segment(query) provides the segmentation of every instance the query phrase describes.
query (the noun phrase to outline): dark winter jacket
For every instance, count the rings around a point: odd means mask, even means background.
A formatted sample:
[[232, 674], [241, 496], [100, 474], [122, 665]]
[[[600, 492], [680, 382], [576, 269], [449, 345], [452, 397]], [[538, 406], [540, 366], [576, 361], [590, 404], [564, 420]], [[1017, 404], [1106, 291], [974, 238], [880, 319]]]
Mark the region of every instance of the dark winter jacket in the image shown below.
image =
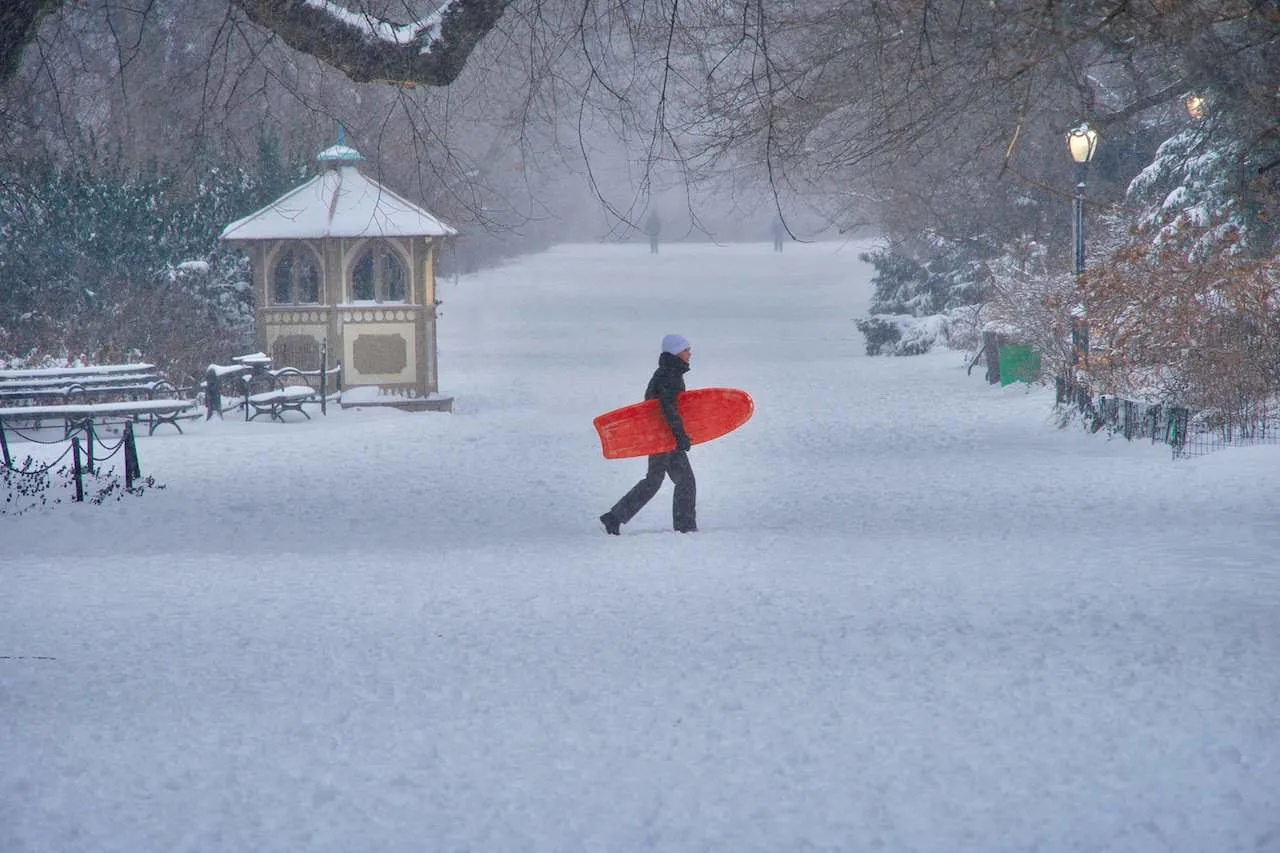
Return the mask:
[[676, 407], [676, 395], [686, 390], [683, 375], [690, 369], [688, 364], [675, 355], [663, 352], [660, 356], [659, 365], [648, 384], [644, 396], [646, 400], [657, 399], [664, 418], [671, 428], [676, 440], [678, 450], [688, 450], [689, 440]]

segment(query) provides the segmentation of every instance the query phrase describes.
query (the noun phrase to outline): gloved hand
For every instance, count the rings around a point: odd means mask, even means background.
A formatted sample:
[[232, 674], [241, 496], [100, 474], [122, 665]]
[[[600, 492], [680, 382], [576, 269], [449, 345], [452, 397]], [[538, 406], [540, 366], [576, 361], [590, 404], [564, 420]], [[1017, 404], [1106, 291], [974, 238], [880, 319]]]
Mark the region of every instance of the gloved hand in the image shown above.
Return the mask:
[[689, 439], [685, 436], [676, 436], [676, 452], [687, 452], [691, 446]]

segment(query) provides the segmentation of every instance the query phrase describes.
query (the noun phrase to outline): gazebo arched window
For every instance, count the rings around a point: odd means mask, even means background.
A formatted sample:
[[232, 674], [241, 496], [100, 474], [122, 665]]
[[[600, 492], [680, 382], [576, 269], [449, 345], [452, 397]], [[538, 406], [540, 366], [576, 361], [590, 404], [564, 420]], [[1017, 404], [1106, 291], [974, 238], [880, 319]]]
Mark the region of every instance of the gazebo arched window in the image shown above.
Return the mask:
[[402, 302], [406, 300], [408, 276], [405, 266], [399, 254], [387, 244], [377, 241], [359, 255], [352, 267], [350, 286], [352, 301]]
[[278, 305], [299, 304], [315, 304], [320, 302], [320, 278], [319, 267], [312, 252], [304, 247], [291, 247], [282, 251], [276, 260], [271, 279], [272, 285], [271, 302]]

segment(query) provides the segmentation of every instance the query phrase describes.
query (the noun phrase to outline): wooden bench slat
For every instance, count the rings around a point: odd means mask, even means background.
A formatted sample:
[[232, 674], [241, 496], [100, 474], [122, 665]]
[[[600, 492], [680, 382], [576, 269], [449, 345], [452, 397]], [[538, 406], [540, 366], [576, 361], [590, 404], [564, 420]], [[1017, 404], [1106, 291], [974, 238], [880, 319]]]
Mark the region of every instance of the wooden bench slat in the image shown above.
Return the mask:
[[315, 390], [301, 386], [288, 386], [282, 389], [250, 395], [250, 402], [265, 404], [280, 401], [291, 401], [297, 399], [303, 399], [318, 398], [318, 394]]
[[0, 385], [0, 399], [18, 399], [42, 397], [95, 396], [107, 396], [113, 394], [148, 394], [157, 390], [157, 386], [164, 384], [164, 380], [156, 380], [140, 384], [100, 385], [83, 386], [77, 385], [37, 387], [9, 387]]
[[0, 380], [22, 380], [58, 377], [83, 377], [88, 376], [133, 373], [148, 373], [156, 371], [156, 365], [148, 363], [130, 363], [126, 364], [79, 367], [27, 368], [11, 369], [0, 369]]
[[43, 417], [85, 417], [97, 415], [144, 414], [177, 412], [192, 408], [197, 404], [194, 400], [174, 399], [91, 404], [63, 404], [0, 408], [0, 418]]
[[97, 376], [74, 379], [61, 377], [26, 381], [8, 381], [0, 380], [0, 390], [9, 391], [18, 391], [30, 389], [58, 388], [65, 389], [73, 387], [92, 388], [109, 388], [124, 385], [146, 384], [161, 381], [161, 377], [155, 373], [142, 373], [140, 374], [125, 374], [114, 376]]

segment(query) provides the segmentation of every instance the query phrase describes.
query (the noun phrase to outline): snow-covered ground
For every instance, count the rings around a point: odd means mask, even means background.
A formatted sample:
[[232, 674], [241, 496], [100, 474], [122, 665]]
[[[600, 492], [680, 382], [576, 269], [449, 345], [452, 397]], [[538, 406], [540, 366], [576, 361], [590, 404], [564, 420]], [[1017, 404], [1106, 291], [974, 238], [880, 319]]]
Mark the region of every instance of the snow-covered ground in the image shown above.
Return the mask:
[[[1235, 449], [1174, 463], [1167, 448], [1054, 428], [1046, 390], [988, 387], [955, 351], [901, 359], [867, 359], [852, 320], [866, 312], [869, 272], [850, 243], [791, 246], [780, 256], [761, 246], [568, 247], [443, 285], [440, 371], [454, 414], [344, 411], [308, 422], [215, 421], [139, 439], [141, 466], [167, 488], [106, 506], [63, 506], [0, 520], [0, 851], [736, 851], [1279, 851], [1280, 831], [1280, 448]], [[694, 449], [701, 533], [670, 533], [670, 485], [617, 537], [606, 536], [595, 519], [643, 474], [643, 460], [603, 461], [590, 418], [640, 397], [667, 331], [694, 340], [689, 386], [740, 386], [754, 395], [757, 415], [737, 433]]]

